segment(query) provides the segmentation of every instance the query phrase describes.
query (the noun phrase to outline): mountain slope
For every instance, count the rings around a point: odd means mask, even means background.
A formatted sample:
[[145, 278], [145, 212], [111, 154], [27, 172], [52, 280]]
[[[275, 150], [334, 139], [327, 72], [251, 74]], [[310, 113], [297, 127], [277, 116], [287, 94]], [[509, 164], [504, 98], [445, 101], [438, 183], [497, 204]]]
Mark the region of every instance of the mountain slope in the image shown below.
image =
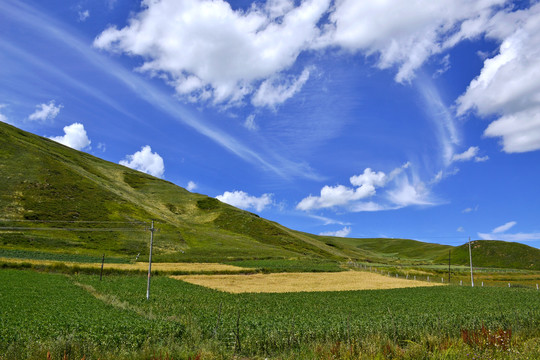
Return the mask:
[[[148, 232], [130, 230], [143, 230], [151, 219], [156, 220], [157, 233], [155, 246], [157, 260], [209, 260], [266, 257], [286, 258], [302, 256], [337, 259], [346, 256], [333, 248], [248, 212], [240, 210], [209, 197], [192, 193], [171, 183], [125, 167], [102, 160], [86, 153], [73, 150], [55, 142], [23, 131], [0, 122], [0, 168], [3, 184], [0, 190], [0, 210], [4, 219], [0, 226], [14, 228], [43, 228], [48, 230], [5, 230], [0, 233], [0, 246], [5, 248], [30, 249], [84, 253], [102, 253], [130, 256], [147, 252]], [[88, 231], [57, 231], [50, 228], [82, 228]], [[109, 232], [110, 228], [127, 230]]]
[[[121, 259], [133, 259], [148, 252], [149, 233], [147, 229], [152, 219], [158, 231], [155, 236], [154, 251], [156, 261], [221, 261], [267, 259], [342, 261], [347, 259], [383, 263], [447, 263], [448, 249], [452, 250], [453, 264], [467, 263], [463, 247], [453, 247], [404, 239], [356, 239], [321, 236], [295, 231], [246, 211], [241, 210], [204, 195], [192, 193], [172, 183], [75, 150], [0, 122], [0, 254], [12, 251], [39, 251], [47, 253], [79, 254], [94, 258], [103, 254]], [[540, 264], [540, 250], [513, 243], [476, 242], [475, 266], [496, 266], [537, 269]]]

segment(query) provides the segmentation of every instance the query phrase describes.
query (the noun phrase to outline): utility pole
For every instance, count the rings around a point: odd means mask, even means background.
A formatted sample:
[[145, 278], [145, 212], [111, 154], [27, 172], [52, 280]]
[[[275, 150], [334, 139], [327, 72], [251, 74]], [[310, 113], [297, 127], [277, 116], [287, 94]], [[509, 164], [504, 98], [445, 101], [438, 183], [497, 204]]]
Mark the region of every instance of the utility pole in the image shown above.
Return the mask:
[[451, 250], [449, 250], [449, 254], [448, 271], [448, 284], [450, 284], [451, 276]]
[[472, 260], [471, 244], [470, 237], [469, 238], [469, 247], [470, 263], [471, 281], [471, 286], [474, 287], [473, 269]]
[[152, 258], [153, 238], [153, 234], [155, 230], [154, 225], [154, 221], [152, 220], [150, 231], [151, 233], [150, 247], [149, 260], [148, 277], [147, 282], [147, 286], [146, 299], [149, 300], [150, 292], [150, 286], [151, 272]]

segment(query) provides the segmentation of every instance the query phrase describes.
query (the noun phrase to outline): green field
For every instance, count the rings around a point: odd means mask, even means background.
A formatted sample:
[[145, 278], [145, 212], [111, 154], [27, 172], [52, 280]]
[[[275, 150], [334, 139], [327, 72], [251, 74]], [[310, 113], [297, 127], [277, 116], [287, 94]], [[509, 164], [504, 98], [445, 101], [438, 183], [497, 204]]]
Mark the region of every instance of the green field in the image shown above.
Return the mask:
[[[346, 358], [430, 358], [461, 359], [474, 352], [480, 358], [538, 358], [540, 354], [540, 292], [529, 289], [446, 287], [361, 291], [279, 294], [227, 294], [160, 276], [154, 277], [150, 302], [145, 300], [146, 276], [108, 276], [102, 281], [95, 275], [63, 275], [3, 269], [0, 273], [0, 359], [45, 359], [48, 351], [59, 360], [65, 351], [71, 360], [85, 358], [146, 359], [160, 353], [174, 358], [229, 359], [237, 355], [241, 358], [309, 359]], [[490, 341], [496, 337], [494, 333], [509, 330], [512, 335], [498, 343]], [[463, 335], [463, 330], [481, 340], [473, 341]]]

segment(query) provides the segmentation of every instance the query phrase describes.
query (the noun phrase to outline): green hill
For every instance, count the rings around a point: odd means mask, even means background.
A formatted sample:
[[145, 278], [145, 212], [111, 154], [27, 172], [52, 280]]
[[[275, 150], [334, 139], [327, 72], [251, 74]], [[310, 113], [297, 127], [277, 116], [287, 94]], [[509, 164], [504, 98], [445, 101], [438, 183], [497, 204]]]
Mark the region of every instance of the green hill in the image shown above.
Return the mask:
[[[252, 213], [235, 208], [210, 197], [190, 192], [169, 182], [64, 146], [48, 139], [37, 136], [0, 122], [0, 173], [2, 185], [0, 189], [0, 256], [32, 252], [36, 254], [71, 254], [78, 259], [95, 259], [102, 254], [120, 261], [131, 260], [148, 253], [149, 222], [155, 219], [157, 231], [154, 246], [156, 261], [241, 261], [263, 260], [267, 263], [282, 260], [302, 264], [314, 262], [336, 262], [351, 259], [369, 262], [390, 263], [445, 263], [449, 246], [425, 243], [406, 239], [354, 239], [312, 235], [292, 230]], [[505, 243], [513, 252], [505, 248], [493, 262], [493, 266], [523, 267], [520, 261], [525, 258], [526, 268], [538, 268], [539, 250]], [[452, 250], [457, 263], [461, 257], [461, 246]], [[484, 266], [490, 266], [493, 255], [492, 251], [485, 256]], [[506, 254], [515, 254], [512, 261], [506, 259]], [[522, 252], [530, 253], [530, 257], [523, 256]]]
[[[523, 244], [510, 242], [491, 240], [477, 240], [471, 242], [471, 249], [474, 267], [509, 268], [535, 270], [540, 270], [540, 249], [534, 248]], [[469, 250], [468, 243], [453, 248], [451, 252], [451, 258], [452, 264], [469, 265]], [[435, 260], [439, 262], [443, 262], [445, 258], [444, 255]], [[445, 260], [448, 261], [448, 253]]]

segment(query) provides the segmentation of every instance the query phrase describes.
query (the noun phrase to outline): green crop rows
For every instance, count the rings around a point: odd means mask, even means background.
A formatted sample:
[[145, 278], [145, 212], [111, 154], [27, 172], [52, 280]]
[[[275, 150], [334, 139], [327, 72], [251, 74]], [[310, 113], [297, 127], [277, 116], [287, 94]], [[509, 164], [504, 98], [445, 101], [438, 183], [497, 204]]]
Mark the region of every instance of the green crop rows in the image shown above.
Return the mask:
[[[25, 271], [1, 270], [0, 275], [0, 354], [5, 354], [6, 358], [21, 359], [41, 356], [44, 360], [44, 352], [60, 347], [62, 351], [71, 347], [78, 347], [78, 352], [88, 353], [104, 351], [112, 353], [119, 349], [124, 351], [140, 348], [149, 338], [157, 342], [172, 338], [180, 339], [183, 331], [183, 326], [177, 323], [160, 320], [150, 320], [131, 311], [108, 306], [71, 282], [66, 276], [46, 274]], [[27, 344], [34, 344], [30, 348]]]
[[461, 330], [493, 329], [512, 330], [513, 338], [524, 344], [536, 343], [527, 354], [540, 355], [540, 293], [530, 289], [443, 287], [363, 291], [277, 294], [227, 294], [160, 276], [153, 277], [150, 302], [145, 300], [146, 280], [145, 276], [109, 276], [100, 281], [96, 275], [77, 275], [71, 276], [33, 273], [29, 271], [0, 270], [0, 352], [8, 354], [5, 359], [38, 358], [51, 349], [60, 355], [66, 347], [73, 355], [88, 358], [153, 358], [147, 354], [158, 351], [168, 352], [176, 358], [187, 358], [205, 349], [206, 358], [230, 358], [236, 353], [248, 358], [286, 358], [317, 358], [316, 354], [307, 350], [325, 346], [331, 350], [338, 344], [355, 344], [366, 339], [381, 347], [374, 352], [385, 350], [390, 345], [405, 348], [420, 346], [424, 352], [435, 351], [426, 339], [437, 338], [436, 343], [459, 341]]

